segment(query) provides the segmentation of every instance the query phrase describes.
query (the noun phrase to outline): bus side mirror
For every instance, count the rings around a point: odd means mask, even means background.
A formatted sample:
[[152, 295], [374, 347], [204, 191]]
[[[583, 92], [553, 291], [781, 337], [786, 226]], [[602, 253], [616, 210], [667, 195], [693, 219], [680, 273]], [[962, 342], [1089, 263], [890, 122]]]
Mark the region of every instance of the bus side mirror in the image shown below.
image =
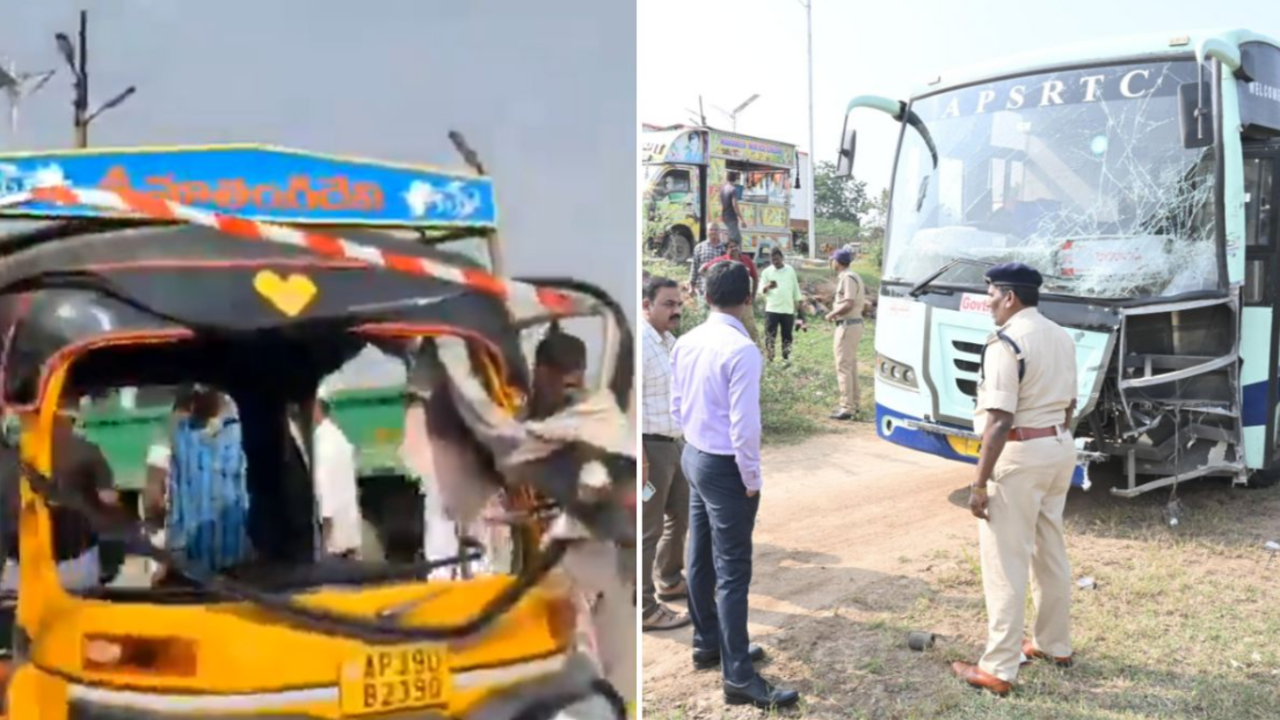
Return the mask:
[[846, 126], [843, 131], [842, 143], [840, 148], [836, 173], [836, 177], [841, 178], [847, 178], [852, 176], [856, 145], [856, 130], [847, 126], [848, 124], [846, 117]]
[[1202, 148], [1212, 146], [1214, 141], [1214, 121], [1211, 108], [1211, 89], [1208, 83], [1192, 82], [1181, 83], [1178, 88], [1178, 108], [1179, 128], [1183, 147], [1187, 149]]

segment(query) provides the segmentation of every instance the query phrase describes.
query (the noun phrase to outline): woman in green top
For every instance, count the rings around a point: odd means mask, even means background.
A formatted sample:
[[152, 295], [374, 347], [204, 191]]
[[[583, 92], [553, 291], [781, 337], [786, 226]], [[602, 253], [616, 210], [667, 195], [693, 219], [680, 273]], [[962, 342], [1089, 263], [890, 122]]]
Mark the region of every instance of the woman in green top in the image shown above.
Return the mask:
[[789, 360], [793, 334], [793, 327], [799, 315], [800, 328], [804, 330], [803, 319], [800, 315], [801, 295], [798, 278], [795, 269], [784, 263], [783, 251], [775, 246], [771, 253], [771, 265], [761, 272], [759, 282], [760, 290], [766, 299], [766, 353], [769, 361], [773, 361], [776, 337], [780, 327], [782, 338], [782, 356], [784, 361]]

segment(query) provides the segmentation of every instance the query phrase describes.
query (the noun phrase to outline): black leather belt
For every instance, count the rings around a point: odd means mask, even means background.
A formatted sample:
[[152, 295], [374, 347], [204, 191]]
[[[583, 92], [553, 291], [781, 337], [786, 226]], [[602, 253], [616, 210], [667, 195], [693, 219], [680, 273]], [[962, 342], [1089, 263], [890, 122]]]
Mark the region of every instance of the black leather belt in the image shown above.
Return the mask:
[[643, 441], [666, 442], [672, 443], [676, 442], [676, 438], [658, 434], [642, 434]]
[[836, 320], [836, 326], [859, 325], [863, 323], [863, 321], [860, 317], [856, 319], [840, 319]]

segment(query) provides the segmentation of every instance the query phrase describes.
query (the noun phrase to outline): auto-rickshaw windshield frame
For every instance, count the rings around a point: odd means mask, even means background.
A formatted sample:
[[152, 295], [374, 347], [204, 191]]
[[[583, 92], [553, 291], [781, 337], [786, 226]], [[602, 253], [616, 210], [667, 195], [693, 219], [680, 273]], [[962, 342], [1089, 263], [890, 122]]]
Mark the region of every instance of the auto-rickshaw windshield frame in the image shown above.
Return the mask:
[[[172, 563], [220, 601], [244, 601], [272, 612], [284, 621], [322, 633], [353, 637], [371, 643], [448, 640], [467, 637], [485, 628], [512, 607], [562, 559], [566, 545], [552, 540], [536, 563], [482, 607], [471, 619], [453, 626], [410, 626], [320, 609], [295, 601], [295, 596], [317, 590], [314, 585], [283, 592], [265, 591], [216, 573], [202, 573], [150, 544], [140, 527], [134, 524], [132, 549], [151, 548], [142, 554], [162, 562]], [[177, 344], [192, 338], [190, 334], [148, 339], [138, 337], [107, 339], [96, 345], [86, 345], [59, 357], [48, 371], [39, 402], [23, 411], [21, 504], [25, 522], [20, 522], [20, 583], [46, 595], [52, 603], [66, 602], [70, 595], [58, 580], [52, 560], [52, 530], [48, 502], [54, 500], [92, 516], [95, 512], [69, 495], [60, 494], [51, 479], [54, 425], [64, 392], [80, 393], [66, 384], [76, 362], [95, 350], [141, 344]], [[460, 557], [442, 562], [420, 562], [374, 573], [360, 584], [375, 584], [424, 578], [434, 568], [460, 561]], [[119, 599], [157, 600], [167, 596], [191, 595], [191, 590], [125, 591]], [[391, 337], [407, 334], [406, 327], [395, 332], [371, 331], [369, 337]], [[79, 593], [81, 597], [110, 599], [110, 593]], [[210, 596], [203, 594], [191, 597], [192, 602], [210, 602]], [[47, 549], [49, 557], [37, 557], [39, 549]], [[417, 337], [430, 337], [421, 331]]]

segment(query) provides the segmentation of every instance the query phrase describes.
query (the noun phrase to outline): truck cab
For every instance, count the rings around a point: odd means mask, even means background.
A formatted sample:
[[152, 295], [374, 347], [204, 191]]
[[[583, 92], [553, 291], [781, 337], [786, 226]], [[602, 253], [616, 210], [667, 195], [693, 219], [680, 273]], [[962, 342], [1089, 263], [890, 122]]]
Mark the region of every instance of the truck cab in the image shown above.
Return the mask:
[[792, 188], [798, 176], [797, 153], [792, 145], [704, 127], [683, 128], [647, 132], [643, 148], [646, 179], [644, 202], [646, 246], [676, 263], [688, 262], [694, 246], [708, 235], [708, 229], [721, 221], [720, 188], [727, 182], [729, 172], [738, 172], [737, 195], [743, 215], [741, 221], [742, 251], [765, 256], [772, 247], [792, 248], [791, 206]]

